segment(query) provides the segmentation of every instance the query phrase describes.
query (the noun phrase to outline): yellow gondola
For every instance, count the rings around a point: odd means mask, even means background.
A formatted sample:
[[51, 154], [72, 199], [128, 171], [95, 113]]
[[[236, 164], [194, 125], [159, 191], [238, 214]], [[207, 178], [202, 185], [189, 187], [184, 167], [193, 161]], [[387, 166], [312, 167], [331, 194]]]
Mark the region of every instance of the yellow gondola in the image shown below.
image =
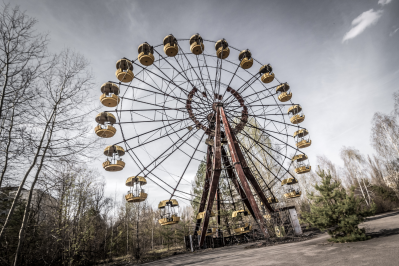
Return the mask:
[[132, 187], [131, 189], [125, 197], [125, 198], [127, 202], [141, 202], [146, 200], [148, 195], [141, 187], [147, 184], [147, 182], [145, 178], [140, 176], [131, 176], [133, 177], [129, 177], [126, 181], [126, 186]]
[[178, 210], [179, 205], [177, 201], [178, 200], [172, 199], [170, 200], [165, 200], [160, 202], [158, 206], [158, 209], [160, 209], [161, 215], [161, 219], [158, 221], [162, 226], [176, 224], [180, 221], [180, 217], [178, 215]]
[[245, 223], [244, 227], [240, 227], [235, 229], [234, 230], [235, 235], [239, 235], [243, 234], [248, 233], [251, 231], [252, 231], [252, 225], [248, 224], [250, 223]]
[[176, 56], [179, 50], [179, 49], [176, 38], [172, 35], [167, 35], [164, 39], [163, 41], [164, 49], [163, 49], [166, 55], [170, 57], [172, 57]]
[[294, 105], [289, 108], [287, 113], [291, 116], [290, 119], [291, 123], [296, 124], [298, 124], [304, 121], [306, 115], [300, 114], [302, 110], [302, 109], [300, 105]]
[[132, 81], [134, 77], [133, 70], [133, 64], [127, 59], [121, 59], [117, 61], [116, 65], [116, 69], [117, 69], [115, 73], [116, 76], [119, 81], [127, 83]]
[[295, 171], [297, 174], [301, 174], [306, 173], [311, 171], [311, 166], [302, 166], [295, 168]]
[[225, 59], [229, 56], [230, 52], [227, 41], [224, 39], [220, 39], [222, 40], [217, 41], [215, 45], [216, 55], [219, 59]]
[[297, 131], [293, 135], [297, 142], [296, 145], [299, 148], [305, 148], [310, 146], [312, 142], [311, 141], [309, 138], [305, 139], [304, 137], [308, 135], [309, 133], [306, 129], [302, 129]]
[[280, 92], [278, 98], [281, 102], [285, 102], [290, 100], [292, 97], [292, 93], [288, 92], [289, 88], [290, 90], [290, 85], [289, 87], [288, 83], [284, 83], [276, 87], [276, 92]]
[[[196, 217], [196, 219], [203, 219], [205, 216], [205, 211], [203, 212], [199, 212]], [[215, 217], [215, 214], [212, 210], [211, 213], [210, 217]]]
[[292, 198], [296, 198], [301, 196], [301, 191], [290, 190], [292, 191], [289, 192], [284, 194], [284, 197], [288, 199]]
[[100, 137], [105, 138], [109, 138], [114, 136], [116, 132], [116, 128], [112, 126], [116, 121], [116, 120], [115, 116], [110, 113], [106, 112], [101, 112], [103, 113], [99, 113], [96, 117], [95, 120], [98, 124], [95, 128], [95, 133]]
[[107, 171], [112, 171], [112, 172], [116, 171], [120, 171], [125, 167], [125, 163], [122, 161], [120, 157], [124, 155], [125, 153], [124, 149], [121, 147], [116, 145], [112, 145], [107, 147], [106, 147], [104, 151], [104, 155], [105, 155], [112, 158], [111, 159], [107, 159], [103, 164], [103, 168]]
[[198, 55], [202, 54], [202, 53], [204, 50], [204, 46], [202, 37], [198, 34], [196, 34], [190, 37], [190, 50], [193, 54]]
[[269, 83], [273, 81], [275, 76], [273, 72], [272, 74], [272, 68], [269, 63], [268, 65], [264, 65], [260, 68], [259, 73], [264, 75], [261, 76], [261, 81], [264, 83]]
[[292, 159], [292, 161], [296, 161], [295, 170], [296, 173], [298, 174], [302, 174], [310, 171], [311, 170], [311, 166], [307, 164], [306, 164], [303, 162], [309, 158], [304, 154], [297, 154], [299, 155], [295, 155]]
[[292, 185], [298, 183], [298, 180], [292, 177], [291, 178], [285, 179], [281, 182], [281, 186], [286, 185]]
[[247, 49], [240, 52], [239, 57], [238, 57], [240, 61], [240, 66], [244, 69], [249, 69], [253, 64], [253, 60], [251, 52]]
[[118, 105], [120, 101], [119, 96], [118, 98], [119, 92], [119, 87], [115, 84], [110, 82], [106, 82], [101, 86], [101, 90], [102, 94], [100, 97], [100, 100], [103, 105], [107, 107], [114, 107]]
[[153, 64], [154, 60], [155, 60], [153, 55], [154, 51], [152, 46], [151, 46], [147, 43], [142, 43], [138, 48], [138, 59], [141, 64], [145, 66], [149, 66]]

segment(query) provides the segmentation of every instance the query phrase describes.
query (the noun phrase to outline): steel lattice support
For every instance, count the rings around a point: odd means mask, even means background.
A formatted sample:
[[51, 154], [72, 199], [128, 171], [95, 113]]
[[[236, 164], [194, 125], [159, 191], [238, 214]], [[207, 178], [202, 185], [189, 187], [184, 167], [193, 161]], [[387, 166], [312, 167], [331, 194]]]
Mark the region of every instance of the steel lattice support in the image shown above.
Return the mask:
[[217, 108], [216, 117], [215, 129], [214, 144], [214, 152], [212, 168], [213, 168], [212, 176], [210, 185], [208, 201], [204, 218], [201, 234], [200, 243], [200, 247], [202, 247], [204, 243], [208, 227], [209, 221], [215, 197], [216, 191], [218, 187], [221, 171], [221, 129], [220, 108]]
[[219, 107], [218, 110], [220, 112], [222, 119], [226, 136], [228, 141], [228, 144], [232, 160], [237, 173], [242, 185], [242, 187], [255, 215], [257, 221], [263, 234], [267, 239], [269, 236], [267, 231], [264, 227], [263, 222], [263, 217], [257, 205], [248, 183], [247, 178], [243, 169], [242, 165], [247, 166], [244, 157], [238, 155], [241, 151], [237, 143], [237, 141], [225, 114], [223, 107]]
[[223, 162], [227, 172], [228, 176], [232, 181], [233, 184], [237, 191], [237, 192], [243, 201], [249, 211], [254, 219], [256, 220], [256, 218], [252, 208], [246, 196], [244, 191], [239, 183], [235, 174], [233, 170], [229, 160], [228, 160], [226, 151], [225, 150], [223, 146], [222, 149], [222, 154]]

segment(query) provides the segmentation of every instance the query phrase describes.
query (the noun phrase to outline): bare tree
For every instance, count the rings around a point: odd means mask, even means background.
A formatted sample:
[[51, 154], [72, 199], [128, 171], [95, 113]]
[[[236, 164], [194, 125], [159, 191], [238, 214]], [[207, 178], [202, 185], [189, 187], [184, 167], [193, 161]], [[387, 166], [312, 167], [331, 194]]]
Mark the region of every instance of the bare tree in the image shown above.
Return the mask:
[[27, 112], [25, 107], [27, 102], [36, 100], [31, 86], [39, 75], [45, 71], [48, 64], [46, 50], [48, 41], [46, 35], [36, 34], [34, 28], [37, 21], [29, 17], [17, 7], [11, 8], [9, 4], [2, 4], [0, 14], [0, 75], [1, 88], [0, 95], [0, 121], [1, 125], [0, 130], [0, 143], [2, 154], [0, 159], [2, 167], [0, 179], [0, 188], [2, 185], [8, 169], [9, 169], [11, 160], [21, 153], [21, 146], [23, 141], [19, 134], [26, 119], [24, 115]]

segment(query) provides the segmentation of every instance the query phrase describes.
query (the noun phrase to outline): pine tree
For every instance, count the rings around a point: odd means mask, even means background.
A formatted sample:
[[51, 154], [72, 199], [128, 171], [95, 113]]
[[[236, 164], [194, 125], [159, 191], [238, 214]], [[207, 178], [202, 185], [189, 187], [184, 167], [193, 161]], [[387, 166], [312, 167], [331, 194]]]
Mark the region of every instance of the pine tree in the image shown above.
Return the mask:
[[309, 198], [313, 201], [310, 208], [310, 212], [303, 212], [301, 215], [303, 221], [315, 227], [328, 232], [331, 237], [328, 241], [335, 242], [347, 242], [368, 240], [368, 238], [365, 233], [365, 230], [358, 227], [359, 224], [364, 221], [364, 217], [368, 216], [374, 213], [375, 208], [374, 203], [371, 207], [366, 209], [362, 203], [363, 199], [354, 196], [354, 187], [350, 189], [349, 193], [342, 187], [340, 182], [332, 180], [332, 175], [319, 170], [317, 174], [321, 177], [321, 183], [314, 186], [320, 195], [309, 194]]

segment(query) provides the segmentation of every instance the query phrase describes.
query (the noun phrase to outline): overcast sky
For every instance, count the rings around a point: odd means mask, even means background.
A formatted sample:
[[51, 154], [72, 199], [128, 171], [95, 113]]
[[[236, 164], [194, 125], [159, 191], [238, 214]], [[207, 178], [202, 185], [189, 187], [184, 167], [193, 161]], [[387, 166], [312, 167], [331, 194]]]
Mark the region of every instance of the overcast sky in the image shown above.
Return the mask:
[[[294, 96], [296, 102], [301, 104], [306, 115], [305, 126], [312, 136], [312, 146], [306, 150], [311, 162], [315, 167], [317, 155], [325, 155], [337, 164], [342, 164], [339, 156], [342, 146], [353, 146], [365, 154], [374, 153], [370, 143], [371, 120], [375, 112], [390, 112], [393, 108], [393, 93], [399, 90], [399, 0], [325, 1], [320, 0], [308, 1], [231, 1], [109, 1], [52, 1], [13, 0], [11, 4], [18, 4], [28, 15], [38, 19], [38, 32], [48, 32], [51, 39], [50, 52], [58, 52], [65, 47], [71, 48], [81, 53], [90, 60], [97, 84], [91, 93], [94, 101], [98, 101], [101, 83], [114, 79], [115, 63], [121, 57], [136, 58], [138, 45], [146, 41], [152, 44], [160, 44], [165, 36], [171, 33], [178, 38], [187, 38], [198, 32], [206, 39], [215, 41], [224, 37], [232, 46], [242, 49], [249, 48], [256, 59], [262, 62], [272, 64], [280, 79], [295, 85]], [[104, 173], [108, 193], [125, 192], [124, 180], [130, 175], [123, 171], [119, 173]], [[151, 193], [150, 202], [155, 203], [163, 197]], [[149, 184], [150, 192], [158, 192], [154, 185]], [[101, 169], [101, 160], [91, 163]]]

